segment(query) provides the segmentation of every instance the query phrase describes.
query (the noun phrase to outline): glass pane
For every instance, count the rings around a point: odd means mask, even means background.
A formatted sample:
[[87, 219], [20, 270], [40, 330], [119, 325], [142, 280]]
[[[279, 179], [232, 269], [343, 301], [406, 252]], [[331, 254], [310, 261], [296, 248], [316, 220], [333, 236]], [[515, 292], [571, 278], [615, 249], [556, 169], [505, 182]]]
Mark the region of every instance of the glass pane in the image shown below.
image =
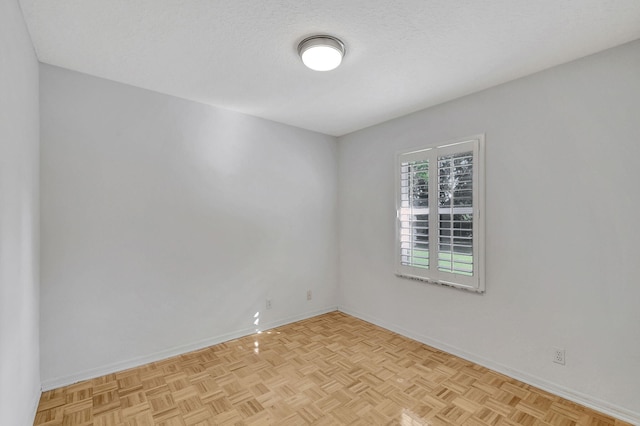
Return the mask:
[[450, 273], [472, 276], [473, 272], [473, 159], [472, 152], [464, 152], [438, 157], [438, 249], [438, 269]]
[[401, 164], [400, 203], [400, 236], [401, 264], [409, 266], [425, 268], [429, 268], [429, 196], [428, 192], [429, 180], [428, 172], [429, 168], [428, 161], [405, 162]]

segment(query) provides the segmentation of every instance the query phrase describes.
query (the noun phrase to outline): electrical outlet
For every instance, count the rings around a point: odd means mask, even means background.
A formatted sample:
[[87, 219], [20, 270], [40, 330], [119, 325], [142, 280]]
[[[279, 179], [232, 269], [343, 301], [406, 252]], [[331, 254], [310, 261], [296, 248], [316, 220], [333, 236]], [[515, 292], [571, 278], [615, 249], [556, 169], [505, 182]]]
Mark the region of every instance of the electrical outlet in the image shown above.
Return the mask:
[[272, 307], [272, 300], [270, 299], [266, 299], [266, 309], [271, 309]]
[[558, 364], [565, 365], [565, 349], [562, 349], [554, 348], [553, 358], [553, 362]]
[[312, 292], [311, 290], [307, 290], [307, 300], [312, 300]]

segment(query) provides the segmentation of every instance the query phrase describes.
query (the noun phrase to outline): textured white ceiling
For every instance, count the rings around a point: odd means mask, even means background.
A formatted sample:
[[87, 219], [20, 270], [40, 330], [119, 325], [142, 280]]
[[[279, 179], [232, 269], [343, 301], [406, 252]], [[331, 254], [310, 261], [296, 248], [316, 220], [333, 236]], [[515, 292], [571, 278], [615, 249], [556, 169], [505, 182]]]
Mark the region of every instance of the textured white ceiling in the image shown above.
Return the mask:
[[[272, 0], [20, 0], [39, 60], [45, 63], [333, 135], [341, 135], [605, 49], [640, 38], [640, 0]], [[348, 52], [339, 69], [321, 74], [304, 68], [296, 53], [298, 41], [315, 33], [327, 33], [343, 39]]]

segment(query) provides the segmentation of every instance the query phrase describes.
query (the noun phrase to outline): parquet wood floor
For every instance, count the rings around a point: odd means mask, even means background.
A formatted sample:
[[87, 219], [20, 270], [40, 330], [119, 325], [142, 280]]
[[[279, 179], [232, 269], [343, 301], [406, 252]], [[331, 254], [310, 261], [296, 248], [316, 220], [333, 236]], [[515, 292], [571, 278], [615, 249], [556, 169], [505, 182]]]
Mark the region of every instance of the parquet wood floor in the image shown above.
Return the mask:
[[619, 421], [477, 365], [339, 312], [334, 312], [147, 365], [42, 393], [34, 425], [42, 426], [76, 425], [89, 426], [136, 426], [155, 425], [178, 426], [232, 425], [389, 425], [415, 426], [462, 425], [468, 426], [515, 425], [628, 425]]

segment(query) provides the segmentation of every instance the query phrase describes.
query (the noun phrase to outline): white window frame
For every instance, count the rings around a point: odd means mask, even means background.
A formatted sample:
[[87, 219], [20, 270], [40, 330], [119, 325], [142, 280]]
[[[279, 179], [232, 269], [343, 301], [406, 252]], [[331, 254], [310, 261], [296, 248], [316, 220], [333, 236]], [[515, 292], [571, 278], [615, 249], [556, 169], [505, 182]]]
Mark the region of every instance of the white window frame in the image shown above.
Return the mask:
[[[396, 196], [396, 224], [395, 255], [396, 275], [403, 277], [454, 287], [481, 293], [485, 292], [484, 268], [484, 243], [485, 239], [484, 208], [484, 134], [469, 137], [443, 143], [435, 146], [405, 151], [397, 153], [395, 174]], [[469, 276], [438, 270], [438, 253], [439, 215], [431, 215], [432, 203], [438, 204], [438, 158], [444, 155], [470, 151], [473, 153], [472, 218], [473, 239], [472, 243], [473, 275]], [[429, 220], [428, 224], [429, 244], [429, 267], [417, 267], [403, 264], [401, 252], [401, 172], [402, 162], [429, 160], [429, 181], [428, 186], [429, 198]]]

